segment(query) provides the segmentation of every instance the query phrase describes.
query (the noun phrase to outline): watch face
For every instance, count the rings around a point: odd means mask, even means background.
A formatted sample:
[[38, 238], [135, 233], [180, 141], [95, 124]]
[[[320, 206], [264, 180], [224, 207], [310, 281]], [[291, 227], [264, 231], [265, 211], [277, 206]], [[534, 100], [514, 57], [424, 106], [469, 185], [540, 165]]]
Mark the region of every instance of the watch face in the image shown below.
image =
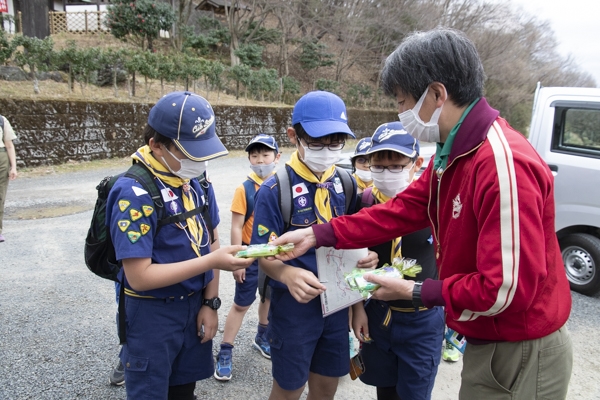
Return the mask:
[[219, 297], [215, 297], [217, 298], [212, 299], [212, 308], [216, 310], [218, 310], [219, 309], [221, 305], [221, 301]]

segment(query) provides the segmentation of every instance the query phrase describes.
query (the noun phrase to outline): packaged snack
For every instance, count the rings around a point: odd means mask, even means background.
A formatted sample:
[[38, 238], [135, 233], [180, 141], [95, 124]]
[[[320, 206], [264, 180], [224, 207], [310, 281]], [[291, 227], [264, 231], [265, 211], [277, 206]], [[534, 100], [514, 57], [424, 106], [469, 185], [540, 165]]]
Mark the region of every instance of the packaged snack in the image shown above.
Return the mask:
[[392, 261], [392, 265], [386, 264], [380, 268], [375, 270], [354, 268], [350, 273], [344, 275], [346, 282], [352, 290], [358, 290], [364, 298], [368, 298], [376, 290], [380, 287], [380, 285], [364, 280], [364, 274], [371, 273], [369, 274], [398, 278], [402, 278], [405, 276], [415, 277], [422, 269], [421, 265], [416, 264], [416, 259], [396, 258]]
[[250, 245], [244, 250], [239, 251], [235, 256], [241, 258], [249, 258], [262, 257], [273, 256], [282, 253], [291, 251], [294, 247], [294, 243], [290, 243], [278, 246], [266, 244], [254, 245]]

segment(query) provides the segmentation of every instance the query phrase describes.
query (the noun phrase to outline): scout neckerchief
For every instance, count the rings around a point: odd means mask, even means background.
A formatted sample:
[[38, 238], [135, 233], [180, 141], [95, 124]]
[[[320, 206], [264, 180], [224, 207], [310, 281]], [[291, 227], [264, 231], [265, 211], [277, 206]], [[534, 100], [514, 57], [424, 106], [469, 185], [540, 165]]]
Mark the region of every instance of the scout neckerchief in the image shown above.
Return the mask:
[[329, 189], [333, 186], [332, 182], [328, 182], [335, 174], [335, 166], [332, 166], [323, 173], [321, 179], [318, 179], [314, 174], [299, 158], [297, 150], [291, 156], [290, 160], [286, 164], [290, 166], [301, 178], [310, 183], [315, 183], [317, 187], [314, 200], [316, 207], [317, 224], [328, 223], [332, 218], [332, 214], [330, 202], [330, 196]]
[[373, 181], [370, 181], [370, 183], [366, 183], [355, 174], [351, 175], [354, 177], [357, 183], [357, 185], [358, 189], [364, 191], [364, 189], [373, 185]]
[[252, 172], [247, 176], [248, 180], [249, 180], [253, 182], [257, 185], [259, 186], [263, 183], [264, 179], [258, 176], [255, 172]]
[[453, 142], [460, 127], [465, 118], [471, 110], [479, 100], [481, 98], [477, 98], [474, 102], [471, 103], [463, 113], [457, 124], [453, 127], [444, 143], [437, 143], [436, 154], [434, 161], [434, 170], [437, 174], [439, 177], [445, 169], [447, 165], [449, 156], [452, 148]]
[[[398, 237], [392, 240], [391, 255], [390, 253], [391, 258], [392, 263], [395, 258], [402, 258], [401, 247], [402, 237]], [[372, 193], [377, 200], [380, 204], [387, 202], [390, 198], [381, 192], [377, 187], [373, 186]]]
[[[183, 179], [174, 175], [153, 156], [149, 147], [147, 145], [138, 149], [132, 156], [132, 158], [141, 162], [160, 180], [171, 187], [177, 188], [182, 187], [182, 199], [185, 212], [193, 210], [196, 206], [193, 197], [191, 188], [189, 183], [189, 179]], [[199, 250], [202, 237], [203, 231], [196, 215], [186, 219], [190, 242], [192, 248], [199, 258], [201, 255]], [[179, 224], [176, 225], [185, 231], [186, 227]]]

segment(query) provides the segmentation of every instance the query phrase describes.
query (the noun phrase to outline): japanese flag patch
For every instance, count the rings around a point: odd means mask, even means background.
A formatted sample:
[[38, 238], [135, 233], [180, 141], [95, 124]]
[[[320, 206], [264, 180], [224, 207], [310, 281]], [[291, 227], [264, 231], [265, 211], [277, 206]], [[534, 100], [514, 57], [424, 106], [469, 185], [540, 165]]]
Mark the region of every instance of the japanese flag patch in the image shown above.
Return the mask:
[[305, 184], [303, 182], [293, 186], [292, 187], [293, 198], [295, 198], [301, 195], [309, 193], [308, 192], [308, 190]]

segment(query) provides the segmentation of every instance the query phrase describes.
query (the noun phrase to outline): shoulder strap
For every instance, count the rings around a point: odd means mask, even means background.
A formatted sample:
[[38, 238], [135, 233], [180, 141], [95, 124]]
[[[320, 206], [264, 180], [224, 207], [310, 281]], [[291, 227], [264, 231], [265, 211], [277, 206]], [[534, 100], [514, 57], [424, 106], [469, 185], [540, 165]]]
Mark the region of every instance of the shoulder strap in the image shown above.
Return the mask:
[[0, 128], [3, 129], [4, 129], [4, 118], [1, 114], [0, 116]]
[[246, 211], [245, 216], [244, 223], [252, 216], [254, 209], [254, 196], [256, 192], [255, 184], [252, 180], [246, 179], [243, 184], [245, 192], [246, 206]]
[[211, 245], [215, 241], [214, 236], [212, 218], [211, 220], [209, 205], [209, 192], [208, 190], [211, 185], [207, 178], [206, 171], [201, 175], [197, 177], [197, 179], [205, 194], [206, 198], [204, 209], [202, 211], [202, 216], [205, 222], [207, 229], [209, 233], [210, 241]]
[[277, 170], [275, 175], [279, 190], [279, 207], [281, 211], [282, 217], [284, 224], [284, 231], [287, 231], [289, 228], [291, 220], [291, 215], [292, 197], [289, 173], [285, 166], [281, 169]]
[[346, 170], [336, 166], [337, 173], [341, 180], [345, 195], [345, 212], [348, 213], [352, 200], [354, 197], [354, 193], [356, 193], [356, 184], [350, 175], [350, 173]]
[[369, 207], [373, 205], [374, 203], [374, 197], [372, 191], [372, 186], [365, 188], [361, 195], [361, 208]]
[[134, 179], [141, 184], [144, 189], [149, 193], [158, 211], [162, 212], [164, 205], [159, 189], [154, 181], [155, 177], [154, 176], [145, 165], [139, 162], [135, 162], [123, 176], [129, 177]]

